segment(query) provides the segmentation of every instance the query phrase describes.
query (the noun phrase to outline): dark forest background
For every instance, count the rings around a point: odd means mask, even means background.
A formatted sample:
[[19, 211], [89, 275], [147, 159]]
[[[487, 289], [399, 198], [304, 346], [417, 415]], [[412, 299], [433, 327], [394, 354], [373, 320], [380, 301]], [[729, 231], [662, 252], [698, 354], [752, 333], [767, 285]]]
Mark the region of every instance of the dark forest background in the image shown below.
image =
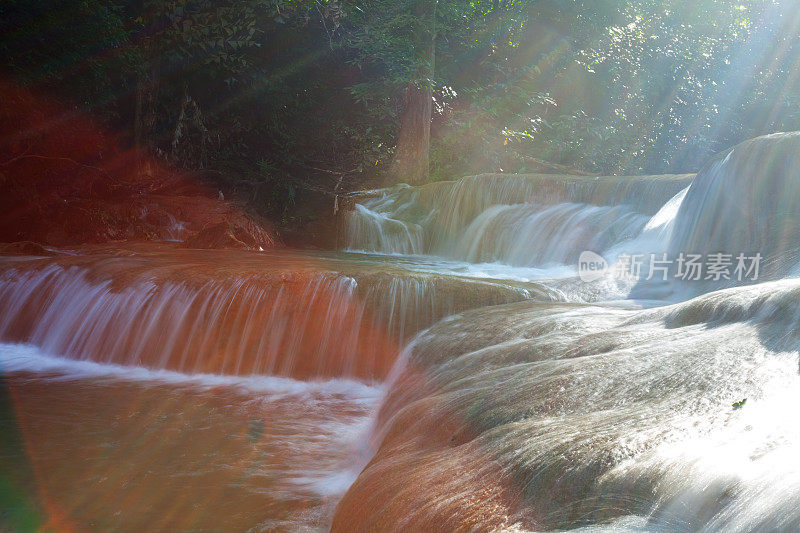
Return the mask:
[[680, 173], [696, 171], [711, 155], [748, 138], [767, 133], [800, 129], [800, 69], [797, 64], [800, 9], [778, 0], [471, 0], [130, 0], [6, 0], [0, 4], [0, 74], [15, 84], [44, 92], [95, 118], [116, 135], [120, 144], [136, 148], [169, 165], [196, 172], [226, 194], [238, 197], [290, 233], [314, 221], [337, 194], [362, 187], [451, 179], [482, 172], [570, 172], [596, 174]]

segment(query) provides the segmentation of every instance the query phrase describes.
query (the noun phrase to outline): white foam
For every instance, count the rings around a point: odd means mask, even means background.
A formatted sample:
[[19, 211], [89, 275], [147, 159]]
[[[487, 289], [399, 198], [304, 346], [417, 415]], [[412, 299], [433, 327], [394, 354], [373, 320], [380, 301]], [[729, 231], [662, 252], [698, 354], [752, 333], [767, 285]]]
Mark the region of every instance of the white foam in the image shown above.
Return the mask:
[[6, 373], [28, 372], [38, 374], [48, 374], [51, 379], [81, 379], [102, 378], [129, 381], [181, 385], [207, 389], [222, 387], [240, 389], [244, 391], [268, 395], [272, 398], [294, 396], [319, 396], [342, 395], [350, 399], [372, 403], [380, 398], [384, 388], [349, 379], [336, 379], [313, 381], [301, 381], [285, 377], [253, 375], [243, 376], [208, 374], [188, 374], [174, 371], [70, 359], [48, 355], [39, 348], [31, 345], [0, 343], [0, 370]]

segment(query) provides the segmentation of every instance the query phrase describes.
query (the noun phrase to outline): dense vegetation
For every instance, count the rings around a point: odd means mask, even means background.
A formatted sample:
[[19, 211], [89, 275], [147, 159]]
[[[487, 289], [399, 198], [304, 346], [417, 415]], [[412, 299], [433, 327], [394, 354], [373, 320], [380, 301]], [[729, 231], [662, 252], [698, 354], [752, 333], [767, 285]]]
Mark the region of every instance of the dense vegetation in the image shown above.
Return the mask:
[[329, 200], [335, 192], [378, 183], [448, 179], [475, 172], [559, 170], [558, 164], [589, 173], [693, 172], [713, 153], [750, 137], [775, 131], [800, 129], [800, 71], [790, 58], [797, 57], [800, 11], [790, 1], [760, 0], [361, 0], [8, 0], [0, 3], [0, 69], [15, 83], [50, 92], [92, 114], [120, 134], [121, 141], [185, 169], [204, 169], [203, 175], [288, 227], [315, 217], [313, 196]]

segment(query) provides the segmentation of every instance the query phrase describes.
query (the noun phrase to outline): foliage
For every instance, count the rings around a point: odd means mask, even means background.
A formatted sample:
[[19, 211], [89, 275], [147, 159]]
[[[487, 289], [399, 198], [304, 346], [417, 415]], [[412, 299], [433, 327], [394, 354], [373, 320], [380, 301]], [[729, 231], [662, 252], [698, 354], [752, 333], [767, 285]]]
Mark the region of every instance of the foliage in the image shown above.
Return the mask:
[[130, 89], [132, 76], [138, 69], [141, 62], [141, 50], [129, 44], [138, 25], [127, 16], [124, 2], [120, 0], [63, 0], [59, 2], [32, 2], [25, 0], [4, 0], [0, 5], [0, 68], [23, 84], [56, 86], [77, 99], [77, 103], [105, 117], [113, 116], [116, 110], [111, 105]]
[[306, 201], [306, 191], [358, 187], [381, 175], [393, 155], [403, 103], [403, 88], [411, 83], [432, 87], [434, 102], [431, 155], [432, 179], [451, 179], [470, 172], [536, 170], [535, 160], [544, 160], [598, 173], [694, 171], [712, 154], [746, 138], [779, 130], [800, 129], [800, 89], [796, 67], [799, 11], [790, 2], [774, 0], [522, 0], [437, 0], [434, 61], [418, 49], [417, 0], [47, 0], [34, 3], [10, 0], [0, 4], [2, 70], [20, 83], [52, 88], [132, 134], [143, 92], [150, 107], [146, 133], [154, 152], [178, 166], [210, 169], [213, 178], [268, 214], [289, 220]]
[[[774, 96], [798, 95], [798, 87], [788, 84], [797, 52], [797, 10], [787, 8], [788, 4], [765, 0], [738, 2], [710, 0], [688, 3], [672, 0], [657, 2], [632, 2], [623, 12], [624, 19], [602, 36], [591, 50], [584, 51], [582, 61], [601, 81], [608, 101], [605, 111], [595, 110], [596, 116], [618, 132], [611, 145], [602, 146], [604, 151], [619, 154], [619, 158], [602, 165], [609, 170], [625, 172], [679, 170], [695, 170], [712, 154], [749, 137], [786, 128], [797, 129], [800, 123], [776, 111]], [[584, 143], [588, 153], [594, 150], [589, 143]]]

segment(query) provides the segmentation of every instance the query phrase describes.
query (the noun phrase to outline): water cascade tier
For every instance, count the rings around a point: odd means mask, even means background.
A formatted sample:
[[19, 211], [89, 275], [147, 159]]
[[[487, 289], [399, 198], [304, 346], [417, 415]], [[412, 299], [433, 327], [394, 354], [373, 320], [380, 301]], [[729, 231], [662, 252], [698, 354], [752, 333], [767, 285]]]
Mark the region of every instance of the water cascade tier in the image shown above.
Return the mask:
[[[780, 134], [749, 141], [721, 155], [695, 176], [606, 177], [482, 175], [455, 181], [358, 193], [343, 222], [345, 251], [192, 250], [172, 244], [132, 244], [53, 249], [32, 245], [8, 246], [0, 260], [0, 363], [13, 408], [7, 441], [18, 440], [19, 455], [0, 453], [0, 472], [28, 468], [30, 508], [43, 509], [54, 529], [202, 529], [338, 531], [508, 531], [713, 532], [796, 531], [800, 528], [800, 421], [791, 411], [800, 401], [800, 280], [796, 278], [800, 212], [800, 134]], [[764, 260], [759, 279], [709, 279], [629, 280], [603, 268], [590, 280], [578, 270], [578, 257], [587, 250], [611, 266], [630, 253], [761, 255]]]
[[557, 299], [559, 294], [535, 284], [491, 281], [384, 268], [364, 260], [337, 260], [300, 253], [272, 251], [259, 254], [231, 251], [195, 251], [148, 245], [130, 249], [102, 249], [45, 259], [6, 259], [0, 277], [0, 340], [34, 344], [49, 353], [76, 359], [193, 373], [244, 375], [273, 375], [299, 377], [356, 377], [369, 380], [385, 378], [402, 344], [415, 333], [446, 316], [468, 309], [532, 298]]
[[747, 141], [720, 155], [700, 172], [689, 190], [676, 218], [674, 231], [670, 245], [671, 252], [727, 253], [735, 256], [742, 253], [749, 255], [760, 254], [764, 257], [763, 277], [777, 278], [786, 275], [798, 262], [800, 246], [800, 148], [800, 132], [769, 135]]
[[591, 250], [600, 253], [614, 245], [637, 236], [656, 212], [671, 198], [691, 183], [692, 175], [621, 177], [595, 177], [491, 174], [464, 178], [455, 182], [441, 182], [414, 188], [405, 186], [365, 193], [355, 198], [355, 208], [346, 221], [346, 248], [384, 253], [436, 255], [471, 262], [496, 262], [517, 266], [530, 267], [575, 262], [582, 251]]
[[[800, 474], [795, 459], [800, 449], [800, 422], [784, 412], [800, 398], [798, 281], [788, 280], [712, 293], [684, 303], [645, 310], [578, 305], [521, 303], [470, 312], [425, 331], [408, 349], [404, 367], [383, 404], [374, 435], [381, 448], [339, 505], [333, 531], [374, 530], [495, 530], [558, 531], [606, 524], [609, 531], [793, 531], [800, 527]], [[743, 409], [731, 407], [746, 399]]]
[[[649, 300], [621, 300], [609, 294], [593, 303], [521, 302], [469, 311], [428, 328], [410, 343], [398, 364], [369, 439], [374, 455], [338, 506], [332, 530], [519, 531], [794, 531], [800, 528], [800, 471], [795, 467], [800, 445], [800, 425], [787, 409], [800, 399], [800, 321], [797, 270], [799, 134], [778, 134], [749, 141], [721, 155], [690, 181], [675, 177], [652, 179], [649, 191], [588, 194], [584, 188], [562, 186], [563, 196], [516, 192], [541, 183], [585, 183], [582, 178], [532, 178], [512, 184], [514, 177], [476, 177], [452, 184], [377, 192], [363, 202], [351, 219], [350, 246], [389, 252], [415, 252], [516, 265], [565, 264], [579, 249], [600, 253], [651, 252], [764, 256], [760, 279], [679, 280], [682, 290], [639, 292]], [[570, 298], [581, 283], [564, 279], [558, 287]], [[493, 190], [462, 195], [457, 190]], [[588, 239], [579, 229], [593, 227]], [[624, 222], [630, 234], [615, 229]]]

